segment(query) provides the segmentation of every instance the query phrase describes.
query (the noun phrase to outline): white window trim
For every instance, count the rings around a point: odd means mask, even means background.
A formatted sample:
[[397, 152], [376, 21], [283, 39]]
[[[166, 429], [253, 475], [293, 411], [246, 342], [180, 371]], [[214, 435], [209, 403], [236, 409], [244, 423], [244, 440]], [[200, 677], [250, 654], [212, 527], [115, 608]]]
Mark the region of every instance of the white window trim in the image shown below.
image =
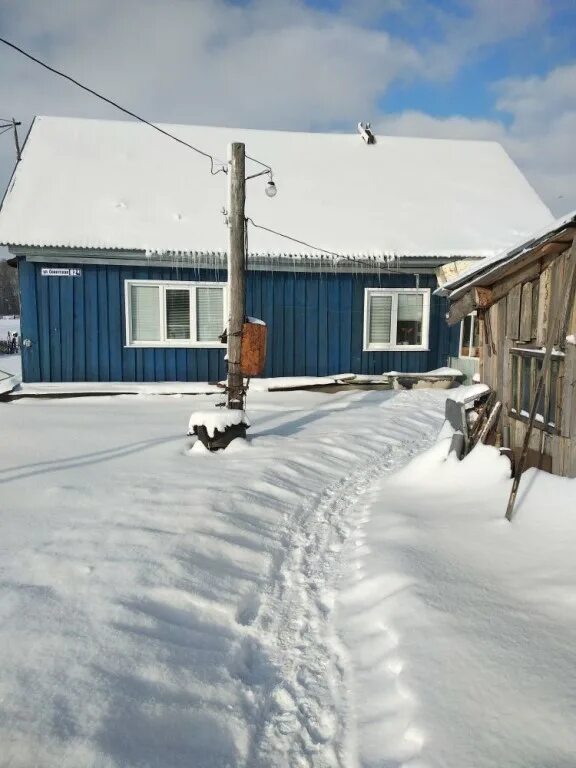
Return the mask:
[[[430, 296], [430, 288], [366, 288], [364, 299], [363, 351], [429, 351]], [[396, 345], [398, 299], [398, 294], [419, 294], [423, 296], [422, 340], [421, 345]], [[369, 322], [370, 300], [373, 295], [392, 295], [391, 338], [390, 343], [369, 343]]]
[[[459, 345], [458, 358], [465, 360], [479, 360], [479, 356], [467, 355], [462, 355], [462, 347], [464, 328], [464, 318], [460, 324]], [[478, 320], [477, 312], [474, 311], [470, 314], [473, 318], [470, 329], [470, 336], [468, 340], [468, 348], [471, 349], [473, 345], [472, 344], [474, 333], [474, 327]]]
[[[166, 339], [166, 322], [165, 299], [167, 288], [193, 289], [199, 287], [217, 287], [223, 289], [223, 308], [222, 329], [226, 328], [228, 315], [228, 296], [227, 283], [221, 282], [149, 280], [125, 280], [125, 348], [226, 348], [226, 345], [218, 341], [200, 342], [192, 340], [196, 337], [196, 290], [190, 290], [190, 311], [192, 339]], [[160, 288], [160, 329], [161, 341], [132, 341], [131, 289], [132, 285], [140, 285]]]

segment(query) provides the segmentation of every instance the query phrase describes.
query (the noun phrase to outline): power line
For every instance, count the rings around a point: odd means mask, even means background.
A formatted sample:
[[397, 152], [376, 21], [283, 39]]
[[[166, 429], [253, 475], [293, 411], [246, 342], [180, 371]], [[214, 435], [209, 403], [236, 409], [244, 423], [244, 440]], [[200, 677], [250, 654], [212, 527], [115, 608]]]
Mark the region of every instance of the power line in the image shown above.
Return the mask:
[[268, 232], [282, 238], [304, 246], [313, 250], [333, 256], [345, 261], [349, 261], [363, 265], [373, 265], [374, 262], [359, 259], [350, 256], [346, 256], [319, 246], [317, 246], [287, 234], [256, 223], [253, 219], [247, 217], [246, 221], [254, 227]]
[[210, 160], [210, 171], [213, 176], [221, 172], [227, 173], [227, 166], [209, 153], [198, 148], [140, 116], [100, 93], [85, 85], [69, 75], [53, 67], [11, 42], [1, 37], [0, 41], [6, 45], [47, 70], [67, 80], [87, 92], [117, 109], [125, 114], [150, 127], [167, 137], [203, 156]]
[[256, 223], [250, 217], [245, 220], [250, 223], [254, 228], [261, 229], [275, 235], [315, 250], [334, 256], [341, 258], [346, 258], [337, 253], [309, 243], [267, 227]]

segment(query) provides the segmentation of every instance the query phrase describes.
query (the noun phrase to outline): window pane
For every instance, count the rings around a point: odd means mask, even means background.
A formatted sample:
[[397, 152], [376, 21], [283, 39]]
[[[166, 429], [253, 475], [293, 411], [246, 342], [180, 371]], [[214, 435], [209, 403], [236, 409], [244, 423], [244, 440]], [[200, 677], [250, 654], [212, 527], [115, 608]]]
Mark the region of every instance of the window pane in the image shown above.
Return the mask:
[[422, 341], [423, 294], [405, 294], [399, 293], [398, 298], [397, 335], [396, 343], [400, 345], [420, 345]]
[[511, 369], [512, 377], [511, 386], [512, 390], [511, 403], [512, 409], [518, 412], [519, 410], [519, 381], [518, 370], [520, 363], [520, 358], [513, 356], [511, 358]]
[[190, 339], [190, 294], [188, 289], [166, 289], [166, 331], [168, 339]]
[[392, 305], [392, 295], [379, 295], [375, 294], [370, 296], [369, 307], [369, 344], [386, 344], [390, 343]]
[[462, 324], [462, 343], [461, 348], [460, 355], [467, 358], [470, 354], [470, 341], [472, 321], [472, 316], [468, 315], [463, 319]]
[[[540, 417], [543, 422], [544, 420], [545, 387], [545, 382], [543, 382], [537, 404], [536, 411], [536, 416]], [[542, 367], [542, 359], [536, 359], [533, 361], [534, 365], [534, 377], [532, 397], [533, 398], [536, 392], [536, 387]]]
[[556, 360], [551, 362], [549, 399], [548, 416], [548, 423], [555, 425], [556, 421], [557, 392], [560, 373], [560, 367], [559, 362]]
[[480, 353], [480, 325], [479, 320], [477, 315], [472, 316], [472, 341], [470, 353], [470, 356], [475, 357], [479, 357]]
[[521, 382], [521, 410], [527, 413], [530, 413], [531, 401], [531, 362], [530, 358], [520, 358]]
[[223, 330], [223, 288], [215, 287], [198, 287], [196, 290], [196, 309], [197, 331], [197, 341], [202, 342], [217, 341]]
[[155, 286], [131, 285], [131, 325], [132, 341], [160, 341], [160, 335], [159, 287]]

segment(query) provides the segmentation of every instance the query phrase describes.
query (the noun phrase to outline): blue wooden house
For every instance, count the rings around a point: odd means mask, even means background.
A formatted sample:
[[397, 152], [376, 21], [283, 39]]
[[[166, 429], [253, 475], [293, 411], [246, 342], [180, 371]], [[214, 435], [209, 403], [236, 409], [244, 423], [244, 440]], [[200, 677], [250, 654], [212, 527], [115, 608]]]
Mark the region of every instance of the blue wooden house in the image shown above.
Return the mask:
[[[428, 371], [446, 364], [450, 355], [457, 355], [460, 332], [445, 323], [446, 300], [433, 294], [436, 267], [454, 260], [493, 256], [553, 218], [500, 145], [492, 142], [434, 140], [380, 136], [367, 145], [360, 135], [319, 134], [168, 125], [170, 132], [224, 160], [229, 142], [244, 141], [248, 154], [272, 166], [279, 194], [271, 199], [264, 194], [265, 177], [247, 181], [248, 246], [247, 311], [269, 324], [267, 376]], [[20, 280], [24, 382], [217, 380], [225, 375], [225, 350], [218, 338], [226, 323], [226, 174], [210, 175], [208, 160], [138, 123], [36, 117], [0, 209], [0, 243], [8, 246]], [[289, 234], [300, 242], [285, 239], [268, 230]], [[247, 176], [262, 169], [248, 163]]]

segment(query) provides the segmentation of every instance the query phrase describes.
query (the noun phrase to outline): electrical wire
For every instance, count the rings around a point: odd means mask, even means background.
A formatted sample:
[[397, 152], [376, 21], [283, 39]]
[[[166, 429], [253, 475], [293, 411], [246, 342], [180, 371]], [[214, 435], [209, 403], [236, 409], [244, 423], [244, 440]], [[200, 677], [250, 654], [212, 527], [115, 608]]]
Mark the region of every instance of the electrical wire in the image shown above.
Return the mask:
[[270, 174], [272, 174], [272, 170], [271, 166], [268, 165], [249, 155], [245, 154], [245, 158], [254, 162], [260, 165], [266, 169]]
[[203, 156], [210, 160], [210, 171], [213, 176], [221, 172], [228, 173], [227, 165], [210, 154], [189, 143], [140, 116], [100, 93], [85, 85], [69, 75], [51, 66], [8, 40], [4, 38], [0, 37], [0, 42], [11, 48], [47, 70], [67, 80], [87, 92], [117, 109], [125, 114], [150, 127], [167, 137]]
[[363, 266], [381, 266], [379, 261], [375, 258], [372, 260], [364, 259], [360, 259], [350, 256], [346, 256], [330, 250], [312, 244], [287, 234], [278, 231], [257, 223], [251, 218], [246, 218], [246, 222], [251, 224], [254, 227], [266, 231], [279, 237], [299, 244], [316, 251], [335, 257], [342, 260], [359, 264]]
[[261, 229], [270, 233], [312, 249], [333, 256], [341, 258], [347, 258], [337, 253], [309, 243], [267, 227], [256, 223], [253, 219], [247, 217], [246, 221], [256, 228]]

